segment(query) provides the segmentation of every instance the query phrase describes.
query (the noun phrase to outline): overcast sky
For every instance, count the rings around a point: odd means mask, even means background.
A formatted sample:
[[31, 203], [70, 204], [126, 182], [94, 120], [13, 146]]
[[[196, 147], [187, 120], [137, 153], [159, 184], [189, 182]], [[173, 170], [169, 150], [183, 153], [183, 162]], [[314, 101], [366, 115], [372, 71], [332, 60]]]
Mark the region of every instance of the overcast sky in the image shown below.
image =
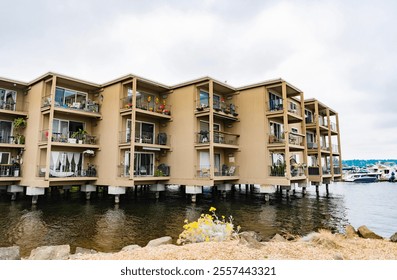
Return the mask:
[[9, 1], [0, 0], [0, 76], [28, 82], [47, 72], [52, 71], [98, 83], [103, 83], [126, 74], [131, 73], [169, 85], [205, 76], [210, 76], [236, 87], [280, 77], [304, 91], [305, 98], [317, 98], [338, 112], [341, 126], [342, 150], [344, 159], [397, 158], [397, 1], [250, 1], [213, 0], [193, 1], [182, 0], [154, 1], [63, 0]]

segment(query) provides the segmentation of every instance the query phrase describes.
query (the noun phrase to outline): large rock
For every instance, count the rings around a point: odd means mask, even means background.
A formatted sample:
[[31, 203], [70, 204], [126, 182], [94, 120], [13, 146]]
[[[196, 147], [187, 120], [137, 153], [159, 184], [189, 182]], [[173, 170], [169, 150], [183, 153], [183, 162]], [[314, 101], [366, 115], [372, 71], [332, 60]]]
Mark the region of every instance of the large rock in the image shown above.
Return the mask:
[[43, 246], [32, 250], [30, 255], [29, 260], [65, 260], [69, 259], [70, 251], [70, 246], [68, 245], [61, 245], [57, 246]]
[[357, 230], [359, 236], [363, 238], [370, 239], [383, 239], [383, 238], [367, 228], [364, 224], [363, 226], [360, 226]]
[[347, 238], [353, 238], [358, 237], [358, 235], [355, 229], [352, 225], [347, 225], [345, 228], [345, 234]]
[[11, 247], [6, 247], [0, 248], [0, 260], [20, 260], [20, 250], [19, 246], [13, 246]]
[[284, 237], [279, 234], [275, 234], [271, 240], [269, 241], [272, 242], [287, 242], [287, 241]]
[[254, 234], [251, 233], [253, 232], [241, 232], [239, 235], [240, 239], [238, 244], [247, 246], [251, 248], [259, 249], [259, 248], [263, 247], [263, 244], [262, 244], [256, 239]]
[[395, 233], [390, 237], [390, 241], [393, 242], [397, 242], [397, 232]]
[[172, 238], [170, 236], [167, 236], [159, 238], [149, 241], [148, 244], [147, 243], [146, 247], [156, 247], [162, 245], [168, 244], [172, 244]]
[[98, 252], [96, 250], [79, 247], [76, 247], [75, 254], [94, 254]]
[[121, 250], [122, 252], [135, 250], [136, 249], [141, 248], [141, 246], [137, 245], [130, 245], [123, 247]]

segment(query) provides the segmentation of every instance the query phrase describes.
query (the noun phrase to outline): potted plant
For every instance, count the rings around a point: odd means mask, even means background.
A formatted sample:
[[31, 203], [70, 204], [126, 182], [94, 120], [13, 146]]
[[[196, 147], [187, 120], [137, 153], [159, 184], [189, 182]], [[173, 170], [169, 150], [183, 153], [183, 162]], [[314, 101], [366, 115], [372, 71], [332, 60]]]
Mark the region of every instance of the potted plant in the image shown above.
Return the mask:
[[[82, 144], [84, 139], [85, 139], [85, 135], [87, 134], [87, 131], [83, 129], [79, 128], [78, 131], [73, 132], [73, 134], [71, 136], [72, 139], [78, 140], [79, 144]], [[71, 141], [75, 143], [77, 142], [75, 141]]]
[[18, 118], [14, 119], [13, 124], [14, 129], [16, 132], [16, 143], [19, 144], [24, 144], [25, 140], [24, 136], [22, 141], [22, 137], [21, 130], [25, 128], [26, 128], [27, 123], [26, 119], [19, 117], [21, 118]]

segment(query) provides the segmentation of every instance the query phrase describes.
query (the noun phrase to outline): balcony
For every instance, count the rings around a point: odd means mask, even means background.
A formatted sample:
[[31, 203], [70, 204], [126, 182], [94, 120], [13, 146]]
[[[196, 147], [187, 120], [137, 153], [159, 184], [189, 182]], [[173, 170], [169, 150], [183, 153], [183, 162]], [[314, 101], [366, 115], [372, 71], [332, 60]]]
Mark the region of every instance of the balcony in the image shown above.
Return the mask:
[[239, 174], [239, 167], [237, 166], [228, 166], [225, 164], [223, 164], [220, 170], [217, 168], [215, 168], [214, 172], [214, 176], [217, 177], [227, 177], [238, 176]]
[[197, 178], [201, 178], [206, 179], [210, 178], [210, 165], [198, 165], [200, 166], [195, 166], [196, 174], [195, 172], [195, 177]]
[[269, 176], [274, 177], [285, 177], [286, 175], [286, 165], [284, 164], [274, 164], [270, 166], [269, 167]]
[[300, 164], [298, 165], [300, 166], [293, 166], [291, 169], [291, 176], [294, 177], [298, 177], [305, 176], [305, 167]]
[[[158, 98], [155, 98], [155, 96], [153, 101], [152, 97], [149, 102], [148, 100], [149, 95], [142, 94], [144, 97], [137, 100], [136, 108], [138, 113], [146, 115], [150, 115], [162, 118], [171, 118], [171, 105], [165, 104], [164, 99], [162, 103]], [[120, 110], [122, 113], [127, 112], [131, 112], [133, 107], [132, 100], [132, 96], [121, 98], [120, 103]]]
[[[56, 110], [71, 113], [71, 112], [78, 113], [86, 115], [95, 115], [100, 117], [100, 113], [99, 106], [95, 101], [87, 100], [83, 100], [80, 102], [66, 103], [62, 103], [55, 101], [55, 102], [54, 106]], [[51, 105], [52, 99], [51, 95], [47, 95], [47, 96], [42, 97], [41, 105], [42, 111], [45, 111], [49, 109]]]
[[268, 110], [271, 112], [282, 111], [283, 109], [283, 104], [282, 99], [272, 99], [274, 100], [270, 100], [269, 103]]
[[85, 132], [74, 132], [70, 131], [66, 134], [52, 132], [54, 133], [49, 133], [49, 132], [48, 128], [47, 130], [42, 130], [40, 133], [40, 137], [42, 142], [47, 142], [49, 135], [51, 135], [51, 141], [54, 143], [72, 144], [87, 145], [98, 145], [99, 143], [99, 137], [94, 135], [86, 134], [83, 133]]
[[304, 137], [301, 135], [291, 132], [290, 132], [288, 136], [289, 144], [293, 146], [295, 146], [291, 148], [298, 149], [304, 149]]
[[[171, 137], [172, 136], [165, 133], [158, 133], [156, 137], [153, 132], [136, 132], [135, 137], [135, 143], [139, 146], [156, 145], [161, 147], [158, 148], [170, 148]], [[129, 140], [130, 137], [128, 131], [124, 132], [121, 132], [121, 135], [120, 144], [125, 143], [129, 143], [130, 139]]]
[[284, 144], [285, 142], [284, 136], [284, 132], [280, 132], [280, 133], [276, 135], [270, 134], [269, 137], [269, 144]]
[[28, 102], [23, 102], [19, 100], [15, 101], [17, 102], [11, 101], [0, 101], [0, 110], [4, 110], [4, 113], [8, 113], [16, 115], [27, 115], [28, 107]]
[[330, 169], [326, 167], [323, 167], [322, 170], [322, 174], [325, 175], [330, 175], [331, 173]]
[[319, 167], [315, 167], [311, 166], [309, 167], [308, 168], [308, 175], [311, 176], [319, 176], [320, 174], [320, 169]]
[[[87, 168], [85, 169], [79, 167], [81, 166], [76, 166], [61, 168], [63, 169], [49, 169], [49, 174], [50, 178], [55, 178], [53, 179], [60, 178], [76, 179], [83, 178], [94, 178], [98, 177], [97, 169], [96, 165], [89, 164]], [[42, 165], [37, 167], [38, 173], [38, 177], [45, 177], [46, 170], [46, 166]]]
[[11, 135], [13, 134], [9, 131], [2, 131], [0, 134], [0, 145], [3, 144], [5, 144], [1, 146], [18, 145], [24, 145], [25, 143], [25, 136], [20, 134], [18, 135]]
[[335, 132], [337, 131], [337, 128], [335, 123], [334, 122], [330, 122], [330, 129]]
[[[156, 166], [155, 165], [154, 169], [152, 164], [136, 166], [133, 172], [134, 174], [134, 178], [141, 177], [152, 177], [168, 179], [163, 177], [169, 177], [170, 175], [170, 166], [163, 163]], [[131, 167], [128, 165], [120, 165], [119, 167], [118, 165], [119, 171], [119, 176], [122, 177], [130, 177], [130, 171]]]
[[308, 149], [317, 150], [318, 148], [318, 147], [317, 143], [313, 142], [307, 142], [307, 147]]
[[332, 145], [331, 146], [331, 150], [333, 154], [339, 154], [339, 146], [334, 144]]
[[12, 178], [18, 177], [22, 177], [21, 170], [21, 166], [18, 164], [0, 164], [0, 176], [1, 178], [8, 177], [14, 177]]

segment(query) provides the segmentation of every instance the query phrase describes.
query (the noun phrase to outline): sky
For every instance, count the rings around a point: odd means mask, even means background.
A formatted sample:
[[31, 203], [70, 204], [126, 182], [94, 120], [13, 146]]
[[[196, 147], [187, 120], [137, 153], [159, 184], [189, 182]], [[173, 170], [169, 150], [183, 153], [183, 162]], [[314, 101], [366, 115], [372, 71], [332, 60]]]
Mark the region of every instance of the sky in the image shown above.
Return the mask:
[[209, 76], [237, 87], [277, 78], [282, 78], [303, 91], [305, 98], [316, 98], [339, 113], [342, 153], [343, 159], [388, 159], [397, 158], [397, 1], [345, 1], [312, 1], [204, 0], [200, 1], [178, 0], [161, 1], [115, 0], [62, 0], [8, 1], [0, 0], [0, 39], [0, 77], [28, 82], [50, 71], [97, 83], [103, 83], [130, 73], [168, 85], [172, 85], [205, 76]]

